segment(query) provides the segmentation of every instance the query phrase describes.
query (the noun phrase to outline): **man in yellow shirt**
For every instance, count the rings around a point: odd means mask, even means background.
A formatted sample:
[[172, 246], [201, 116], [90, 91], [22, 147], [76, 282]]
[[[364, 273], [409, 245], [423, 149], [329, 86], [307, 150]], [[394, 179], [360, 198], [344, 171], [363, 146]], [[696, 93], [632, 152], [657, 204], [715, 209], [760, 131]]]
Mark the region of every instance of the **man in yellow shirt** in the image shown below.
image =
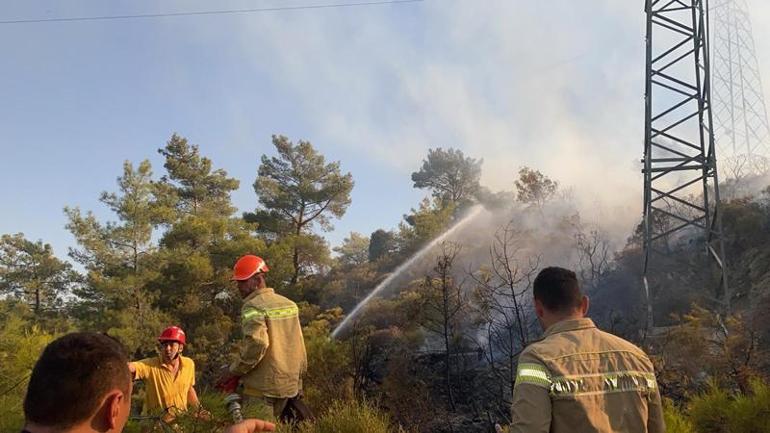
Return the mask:
[[192, 359], [181, 355], [187, 340], [184, 331], [175, 325], [165, 329], [158, 338], [160, 349], [160, 356], [129, 363], [129, 369], [135, 380], [144, 380], [146, 385], [146, 392], [143, 410], [143, 414], [159, 414], [164, 413], [164, 420], [169, 421], [178, 413], [186, 411], [189, 405], [197, 408], [200, 404], [195, 388], [195, 365]]

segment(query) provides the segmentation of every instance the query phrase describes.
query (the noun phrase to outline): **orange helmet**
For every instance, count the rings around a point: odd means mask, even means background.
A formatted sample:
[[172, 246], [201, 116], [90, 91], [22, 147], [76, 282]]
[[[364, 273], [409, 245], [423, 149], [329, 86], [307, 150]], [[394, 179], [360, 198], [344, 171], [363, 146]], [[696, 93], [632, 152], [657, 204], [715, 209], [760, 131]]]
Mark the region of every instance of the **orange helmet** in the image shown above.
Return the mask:
[[247, 280], [258, 273], [268, 272], [269, 269], [264, 260], [260, 257], [253, 255], [246, 255], [238, 259], [234, 267], [232, 279], [230, 280], [239, 281]]
[[184, 331], [179, 327], [175, 326], [171, 326], [163, 330], [163, 331], [158, 338], [158, 342], [169, 341], [175, 341], [182, 345], [186, 345], [186, 337]]

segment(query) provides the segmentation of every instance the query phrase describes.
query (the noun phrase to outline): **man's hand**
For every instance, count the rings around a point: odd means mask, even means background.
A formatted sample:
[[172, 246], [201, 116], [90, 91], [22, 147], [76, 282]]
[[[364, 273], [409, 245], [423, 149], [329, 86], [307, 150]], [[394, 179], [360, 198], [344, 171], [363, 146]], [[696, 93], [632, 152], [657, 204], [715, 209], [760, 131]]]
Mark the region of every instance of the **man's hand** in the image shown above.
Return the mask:
[[236, 390], [240, 380], [240, 376], [236, 375], [227, 375], [220, 379], [217, 383], [215, 387], [225, 393], [232, 393]]
[[272, 423], [257, 419], [247, 419], [239, 423], [231, 426], [226, 429], [223, 433], [249, 433], [270, 432], [275, 431], [275, 425]]
[[193, 413], [194, 418], [206, 421], [208, 421], [212, 419], [212, 413], [206, 410], [201, 407], [200, 407], [195, 411], [194, 415]]

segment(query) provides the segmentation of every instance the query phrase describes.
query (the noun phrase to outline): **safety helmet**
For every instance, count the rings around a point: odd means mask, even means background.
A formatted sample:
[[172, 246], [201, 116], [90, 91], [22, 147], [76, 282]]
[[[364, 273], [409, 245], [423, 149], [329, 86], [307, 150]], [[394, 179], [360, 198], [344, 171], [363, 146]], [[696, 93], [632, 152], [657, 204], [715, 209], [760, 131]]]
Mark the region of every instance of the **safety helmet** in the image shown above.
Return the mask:
[[246, 255], [238, 259], [234, 267], [232, 279], [230, 280], [239, 281], [247, 280], [258, 273], [268, 272], [269, 269], [264, 260], [260, 257], [253, 255]]
[[184, 331], [180, 327], [176, 326], [171, 326], [163, 330], [163, 331], [158, 338], [158, 342], [171, 341], [175, 341], [182, 345], [186, 345], [186, 337]]

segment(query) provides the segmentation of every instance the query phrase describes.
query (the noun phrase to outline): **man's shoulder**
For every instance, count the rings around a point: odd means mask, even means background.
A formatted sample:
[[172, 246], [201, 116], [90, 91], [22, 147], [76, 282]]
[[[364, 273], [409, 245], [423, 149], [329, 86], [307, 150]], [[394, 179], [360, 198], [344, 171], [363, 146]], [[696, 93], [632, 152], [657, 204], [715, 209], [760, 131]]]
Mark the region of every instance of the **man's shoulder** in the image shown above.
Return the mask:
[[146, 358], [136, 361], [131, 362], [136, 370], [138, 379], [145, 378], [154, 375], [158, 374], [161, 365], [160, 361], [158, 357], [154, 357], [150, 358]]
[[141, 364], [148, 367], [159, 367], [161, 364], [160, 359], [157, 357], [148, 357], [150, 358], [145, 358], [137, 361], [133, 361], [134, 364]]
[[290, 299], [278, 293], [273, 292], [271, 293], [266, 293], [265, 295], [264, 302], [272, 306], [276, 306], [276, 305], [284, 307], [297, 307], [296, 303]]
[[192, 358], [184, 356], [180, 356], [180, 361], [184, 368], [185, 367], [189, 367], [187, 366], [194, 368], [195, 366], [194, 360]]
[[546, 347], [545, 338], [542, 338], [529, 343], [522, 351], [519, 356], [519, 362], [528, 362], [540, 360], [541, 356], [540, 354], [544, 347]]
[[619, 350], [633, 353], [642, 358], [648, 359], [647, 354], [639, 347], [633, 343], [623, 338], [608, 332], [597, 329], [597, 331], [608, 346], [615, 350]]
[[288, 298], [279, 294], [272, 292], [268, 292], [257, 296], [244, 303], [242, 307], [242, 315], [257, 316], [270, 316], [277, 311], [284, 313], [288, 312], [292, 314], [297, 314], [298, 308], [297, 304]]

